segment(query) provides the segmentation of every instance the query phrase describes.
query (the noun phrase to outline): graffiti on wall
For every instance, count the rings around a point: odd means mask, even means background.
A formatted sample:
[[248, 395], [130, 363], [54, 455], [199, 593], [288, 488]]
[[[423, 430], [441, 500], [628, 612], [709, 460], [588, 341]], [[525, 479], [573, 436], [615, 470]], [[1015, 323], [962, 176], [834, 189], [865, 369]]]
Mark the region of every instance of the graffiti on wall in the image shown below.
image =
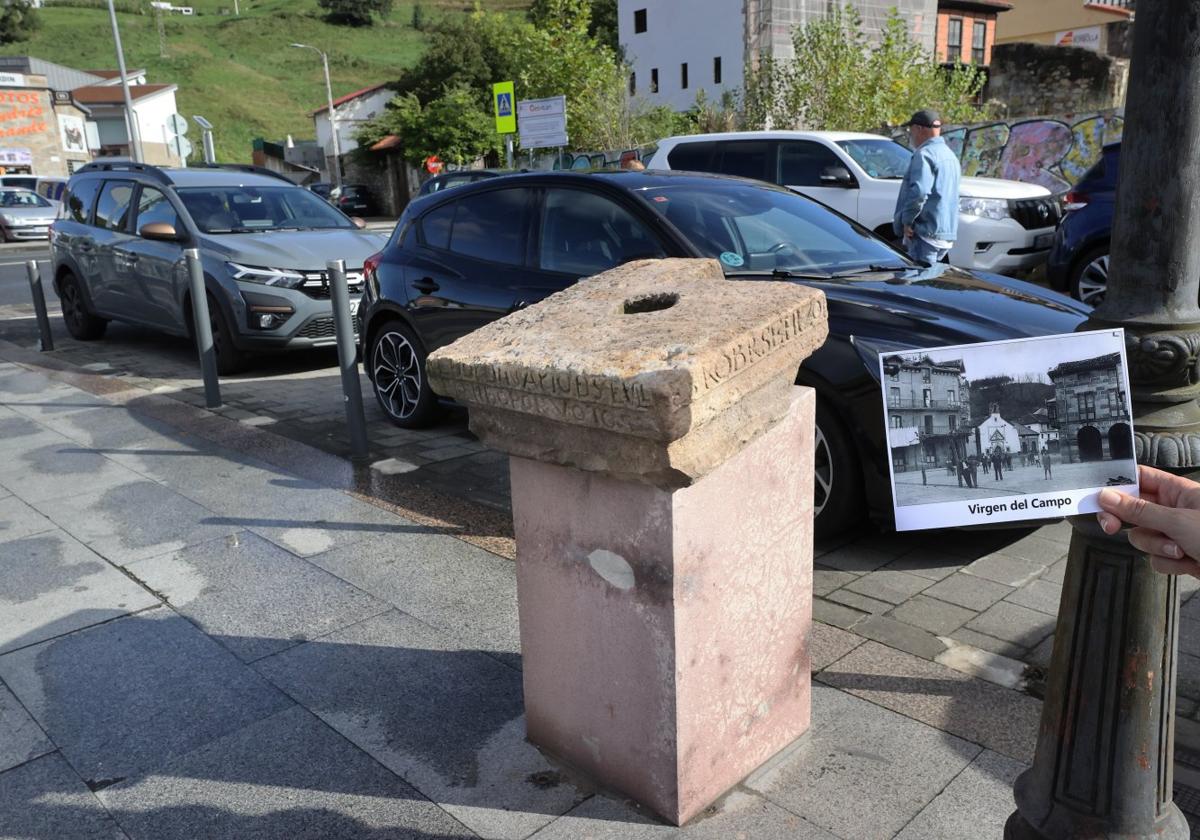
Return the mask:
[[561, 154], [554, 152], [536, 155], [531, 168], [561, 170], [583, 170], [595, 168], [619, 168], [631, 160], [642, 160], [642, 150], [634, 148], [620, 151], [598, 152], [562, 152]]
[[[1099, 158], [1103, 146], [1121, 140], [1123, 125], [1122, 111], [1105, 111], [1072, 118], [1050, 117], [952, 127], [943, 130], [942, 136], [961, 160], [963, 175], [1011, 179], [1041, 185], [1056, 193], [1069, 190]], [[906, 134], [895, 139], [907, 142]]]

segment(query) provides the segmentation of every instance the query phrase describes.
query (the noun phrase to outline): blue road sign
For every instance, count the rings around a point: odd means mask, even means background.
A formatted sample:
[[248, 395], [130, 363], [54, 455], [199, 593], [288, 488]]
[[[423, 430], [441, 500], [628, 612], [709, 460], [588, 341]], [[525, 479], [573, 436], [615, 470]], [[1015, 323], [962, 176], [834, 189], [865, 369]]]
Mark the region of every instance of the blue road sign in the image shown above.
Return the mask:
[[506, 92], [497, 94], [497, 111], [499, 117], [511, 116], [513, 112], [512, 95]]

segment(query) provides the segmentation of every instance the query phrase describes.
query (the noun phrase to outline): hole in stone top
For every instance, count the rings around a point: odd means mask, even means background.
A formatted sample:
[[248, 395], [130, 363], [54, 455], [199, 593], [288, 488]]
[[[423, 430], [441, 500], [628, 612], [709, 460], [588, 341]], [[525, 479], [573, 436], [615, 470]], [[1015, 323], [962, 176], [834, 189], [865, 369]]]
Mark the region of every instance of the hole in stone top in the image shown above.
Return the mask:
[[676, 305], [680, 296], [676, 293], [654, 293], [627, 299], [623, 305], [623, 314], [639, 314], [664, 310]]

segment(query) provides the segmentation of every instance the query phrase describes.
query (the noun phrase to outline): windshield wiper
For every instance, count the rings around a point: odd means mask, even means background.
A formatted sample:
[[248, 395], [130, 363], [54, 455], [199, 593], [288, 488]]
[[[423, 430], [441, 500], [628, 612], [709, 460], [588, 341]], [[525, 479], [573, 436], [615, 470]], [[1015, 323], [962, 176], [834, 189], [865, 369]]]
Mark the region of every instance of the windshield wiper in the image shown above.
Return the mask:
[[837, 272], [832, 275], [833, 278], [842, 278], [873, 273], [909, 271], [916, 267], [900, 264], [870, 264], [872, 265], [846, 271]]
[[778, 280], [805, 279], [810, 280], [827, 280], [834, 279], [836, 275], [820, 272], [795, 272], [784, 269], [777, 268], [771, 270], [727, 272], [725, 277], [768, 277]]

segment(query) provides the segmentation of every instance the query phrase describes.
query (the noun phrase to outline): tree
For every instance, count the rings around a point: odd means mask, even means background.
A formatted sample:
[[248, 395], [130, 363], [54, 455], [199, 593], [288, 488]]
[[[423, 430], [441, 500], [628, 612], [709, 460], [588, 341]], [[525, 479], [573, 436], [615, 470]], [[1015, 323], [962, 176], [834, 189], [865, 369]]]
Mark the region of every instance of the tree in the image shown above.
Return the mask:
[[27, 39], [31, 33], [40, 26], [40, 21], [34, 8], [28, 0], [9, 0], [0, 14], [0, 44], [9, 44]]
[[392, 6], [392, 0], [318, 0], [318, 5], [326, 11], [326, 18], [330, 23], [354, 26], [368, 26], [372, 24], [374, 14], [384, 16], [390, 13]]
[[946, 69], [912, 37], [905, 20], [894, 7], [886, 20], [878, 43], [872, 43], [864, 33], [861, 15], [853, 6], [833, 7], [827, 14], [793, 31], [794, 59], [779, 61], [764, 60], [758, 68], [748, 68], [742, 115], [747, 127], [800, 128], [815, 130], [849, 130], [872, 131], [899, 124], [919, 108], [937, 108], [946, 124], [984, 120], [988, 109], [977, 104], [986, 76], [970, 65]]
[[433, 154], [448, 162], [460, 165], [468, 163], [488, 152], [496, 150], [498, 141], [491, 116], [479, 109], [478, 94], [462, 86], [446, 90], [441, 96], [423, 105], [413, 93], [398, 95], [388, 103], [382, 115], [363, 124], [356, 133], [356, 142], [367, 148], [390, 134], [400, 138], [406, 160], [414, 164], [419, 164]]

